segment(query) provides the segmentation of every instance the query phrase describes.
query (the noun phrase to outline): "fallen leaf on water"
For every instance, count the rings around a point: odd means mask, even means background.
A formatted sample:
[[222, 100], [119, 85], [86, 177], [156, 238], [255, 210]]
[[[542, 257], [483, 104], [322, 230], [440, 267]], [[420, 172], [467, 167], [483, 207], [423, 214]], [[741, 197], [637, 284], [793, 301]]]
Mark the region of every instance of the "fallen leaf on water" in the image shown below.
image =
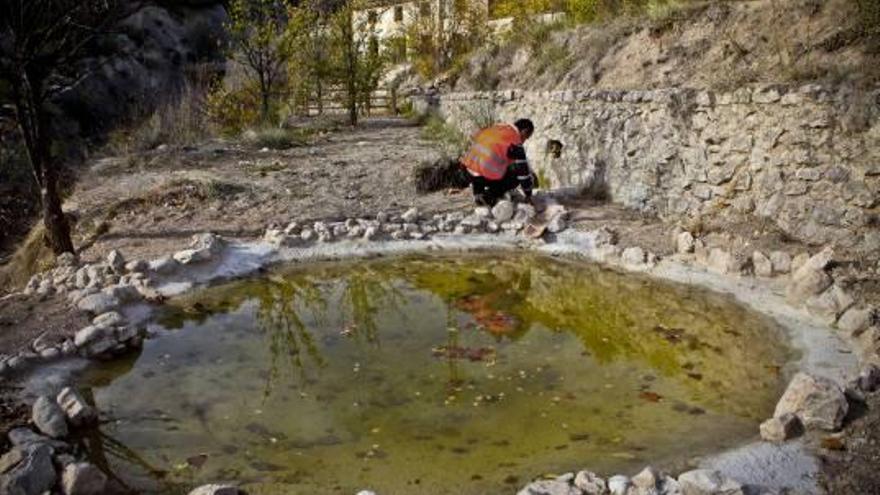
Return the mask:
[[639, 397], [650, 402], [658, 402], [662, 400], [662, 396], [654, 392], [648, 391], [644, 391], [639, 394]]
[[209, 455], [205, 454], [199, 454], [186, 458], [186, 464], [191, 467], [195, 469], [199, 469], [206, 461]]

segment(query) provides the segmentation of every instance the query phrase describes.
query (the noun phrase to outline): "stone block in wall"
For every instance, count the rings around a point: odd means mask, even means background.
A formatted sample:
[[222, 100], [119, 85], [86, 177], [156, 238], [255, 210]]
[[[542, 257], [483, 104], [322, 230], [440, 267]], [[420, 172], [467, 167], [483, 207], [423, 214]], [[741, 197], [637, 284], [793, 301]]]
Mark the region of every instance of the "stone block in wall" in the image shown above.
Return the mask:
[[756, 89], [752, 96], [752, 101], [755, 103], [764, 104], [775, 103], [781, 100], [782, 96], [781, 90], [776, 86], [764, 86]]

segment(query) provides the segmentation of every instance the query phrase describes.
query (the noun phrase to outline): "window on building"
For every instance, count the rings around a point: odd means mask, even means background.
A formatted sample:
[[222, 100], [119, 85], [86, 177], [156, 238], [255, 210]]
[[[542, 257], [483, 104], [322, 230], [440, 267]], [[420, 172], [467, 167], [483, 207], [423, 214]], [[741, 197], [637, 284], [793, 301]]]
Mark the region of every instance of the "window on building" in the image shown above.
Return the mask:
[[419, 9], [420, 13], [421, 16], [426, 17], [431, 15], [431, 6], [429, 1], [427, 0], [422, 0], [419, 5]]
[[368, 13], [368, 22], [371, 24], [376, 24], [378, 20], [378, 12], [374, 10], [370, 10]]
[[395, 6], [394, 9], [394, 21], [397, 22], [402, 22], [403, 20], [403, 7], [401, 6]]

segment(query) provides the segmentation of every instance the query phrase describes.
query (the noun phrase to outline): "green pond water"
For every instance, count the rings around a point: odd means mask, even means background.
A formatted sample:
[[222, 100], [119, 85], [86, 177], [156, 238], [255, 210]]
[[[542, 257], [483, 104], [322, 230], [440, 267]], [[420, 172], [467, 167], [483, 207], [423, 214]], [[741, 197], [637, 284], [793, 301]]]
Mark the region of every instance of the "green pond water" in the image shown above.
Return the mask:
[[170, 301], [158, 317], [163, 335], [148, 341], [139, 355], [90, 368], [81, 379], [99, 409], [112, 419], [87, 441], [93, 459], [139, 493], [183, 493], [195, 484], [234, 479], [254, 494], [354, 493], [367, 487], [381, 494], [510, 494], [534, 477], [587, 467], [606, 475], [638, 469], [648, 463], [669, 465], [753, 438], [760, 420], [770, 414], [783, 384], [781, 370], [793, 357], [772, 322], [717, 295], [582, 264], [524, 253], [491, 256], [395, 258], [286, 268], [258, 278], [226, 284]]

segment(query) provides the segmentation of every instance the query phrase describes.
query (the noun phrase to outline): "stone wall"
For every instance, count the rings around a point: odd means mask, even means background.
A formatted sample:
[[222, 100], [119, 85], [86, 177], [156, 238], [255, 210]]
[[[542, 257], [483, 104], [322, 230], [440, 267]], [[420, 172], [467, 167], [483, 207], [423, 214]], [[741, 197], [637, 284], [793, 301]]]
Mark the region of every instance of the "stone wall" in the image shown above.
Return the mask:
[[[788, 235], [811, 244], [831, 243], [868, 254], [880, 250], [880, 91], [829, 90], [815, 84], [799, 87], [769, 86], [743, 88], [727, 93], [678, 88], [646, 91], [567, 91], [545, 92], [509, 91], [472, 93], [454, 93], [421, 97], [415, 108], [432, 109], [468, 134], [489, 120], [511, 121], [522, 116], [533, 119], [538, 130], [526, 146], [534, 168], [555, 187], [570, 187], [580, 193], [604, 196], [615, 202], [667, 218], [750, 215], [769, 219]], [[551, 150], [550, 139], [563, 144], [557, 158]]]

